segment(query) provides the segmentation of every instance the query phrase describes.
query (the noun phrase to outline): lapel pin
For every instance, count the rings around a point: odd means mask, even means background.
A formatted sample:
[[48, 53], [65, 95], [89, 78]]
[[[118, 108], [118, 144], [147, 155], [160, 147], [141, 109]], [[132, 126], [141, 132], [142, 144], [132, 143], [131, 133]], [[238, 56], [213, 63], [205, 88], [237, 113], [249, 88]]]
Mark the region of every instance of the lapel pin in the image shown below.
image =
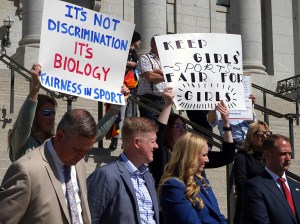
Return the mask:
[[299, 191], [299, 188], [294, 189], [297, 191]]

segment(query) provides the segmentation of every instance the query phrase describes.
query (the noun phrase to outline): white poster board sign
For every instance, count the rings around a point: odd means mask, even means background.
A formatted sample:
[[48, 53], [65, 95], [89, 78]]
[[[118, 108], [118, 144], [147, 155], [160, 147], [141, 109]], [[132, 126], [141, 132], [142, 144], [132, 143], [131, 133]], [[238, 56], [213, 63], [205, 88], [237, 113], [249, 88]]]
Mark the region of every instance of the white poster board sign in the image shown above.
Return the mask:
[[44, 4], [39, 58], [39, 62], [42, 66], [42, 72], [40, 79], [43, 86], [51, 90], [71, 95], [87, 98], [93, 100], [116, 104], [125, 104], [123, 95], [120, 92], [124, 77], [128, 53], [130, 48], [131, 40], [134, 29], [134, 24], [127, 22], [78, 6], [63, 1], [51, 0], [44, 0]]
[[251, 73], [249, 72], [244, 72], [243, 77], [243, 83], [244, 87], [245, 99], [246, 110], [242, 110], [230, 111], [230, 115], [229, 116], [231, 120], [253, 120], [253, 109], [252, 100], [248, 98], [251, 94]]
[[203, 33], [192, 33], [190, 34], [183, 34], [163, 35], [155, 37], [157, 47], [163, 70], [165, 81], [167, 85], [172, 87], [175, 95], [174, 102], [178, 110], [210, 110], [214, 109], [216, 104], [222, 100], [227, 104], [230, 110], [245, 110], [245, 103], [244, 90], [242, 81], [243, 77], [242, 68], [242, 48], [240, 35]]

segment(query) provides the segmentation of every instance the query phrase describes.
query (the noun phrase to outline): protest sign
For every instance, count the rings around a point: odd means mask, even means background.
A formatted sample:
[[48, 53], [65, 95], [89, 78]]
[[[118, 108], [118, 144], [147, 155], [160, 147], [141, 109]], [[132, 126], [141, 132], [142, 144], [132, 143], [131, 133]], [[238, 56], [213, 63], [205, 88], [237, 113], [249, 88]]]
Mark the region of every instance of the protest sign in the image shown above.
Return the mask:
[[179, 34], [155, 36], [156, 43], [163, 70], [165, 81], [167, 85], [173, 87], [175, 96], [174, 100], [177, 110], [210, 110], [214, 109], [216, 104], [222, 100], [227, 104], [230, 110], [245, 110], [245, 103], [244, 90], [242, 81], [243, 77], [242, 68], [242, 52], [241, 39], [240, 35], [203, 33], [195, 33], [193, 34]]
[[246, 110], [236, 110], [234, 111], [230, 110], [229, 118], [232, 120], [253, 120], [253, 108], [252, 99], [248, 99], [251, 94], [251, 73], [249, 72], [244, 72], [243, 75], [243, 82], [244, 88], [245, 100]]
[[131, 40], [134, 29], [134, 24], [127, 22], [75, 5], [62, 1], [44, 0], [44, 4], [40, 47], [39, 58], [39, 62], [42, 66], [42, 72], [40, 79], [43, 86], [51, 90], [67, 94], [104, 102], [115, 104], [125, 104], [123, 95], [120, 92], [124, 77], [128, 53], [130, 48]]

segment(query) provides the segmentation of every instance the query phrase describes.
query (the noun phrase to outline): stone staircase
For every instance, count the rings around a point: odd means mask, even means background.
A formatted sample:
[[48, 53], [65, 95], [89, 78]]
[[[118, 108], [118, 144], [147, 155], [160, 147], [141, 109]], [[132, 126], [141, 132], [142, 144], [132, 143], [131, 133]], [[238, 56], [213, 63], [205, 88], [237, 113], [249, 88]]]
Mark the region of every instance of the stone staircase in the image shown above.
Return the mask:
[[[2, 69], [0, 72], [0, 118], [1, 123], [0, 127], [0, 141], [2, 142], [2, 146], [0, 149], [0, 183], [10, 163], [7, 151], [7, 135], [18, 115], [19, 110], [21, 106], [28, 94], [29, 88], [29, 82], [25, 80], [22, 76], [16, 74], [15, 85], [15, 95], [14, 112], [10, 114], [10, 71]], [[227, 217], [227, 212], [226, 167], [214, 169], [207, 169], [206, 173], [211, 183], [219, 203], [220, 208], [223, 214]], [[102, 149], [97, 148], [97, 144], [95, 144], [91, 154], [86, 156], [87, 168], [89, 174], [98, 167], [115, 159], [123, 150], [119, 148], [111, 152], [108, 148], [110, 141], [104, 140]], [[300, 176], [300, 131], [298, 126], [294, 123], [295, 153], [295, 159], [293, 160], [293, 164], [290, 170]], [[284, 114], [289, 113], [294, 113], [295, 109], [295, 105], [273, 98], [268, 99], [268, 107], [273, 110], [277, 111]], [[283, 134], [288, 136], [289, 127], [287, 120], [274, 118], [270, 116], [270, 127], [273, 132]], [[72, 108], [84, 108], [91, 112], [97, 121], [98, 104], [89, 100], [78, 98], [78, 100], [72, 103]], [[67, 108], [67, 102], [60, 100], [57, 101], [59, 105], [56, 118], [58, 122]], [[255, 94], [258, 98], [257, 103], [263, 106], [261, 93], [257, 92]], [[258, 119], [263, 120], [263, 114], [257, 110]], [[218, 131], [215, 127], [214, 132], [218, 134]]]
[[[26, 79], [16, 73], [15, 80], [15, 93], [13, 109], [13, 113], [10, 113], [10, 70], [0, 70], [0, 113], [1, 128], [0, 129], [0, 141], [2, 142], [2, 146], [0, 149], [0, 182], [1, 182], [7, 168], [11, 163], [9, 159], [7, 149], [8, 149], [7, 140], [8, 131], [11, 129], [18, 115], [19, 110], [28, 94], [29, 90], [29, 82], [25, 80]], [[107, 149], [110, 141], [104, 139], [103, 144], [105, 149], [97, 149], [98, 144], [94, 145], [95, 149], [93, 150], [98, 154], [95, 156], [89, 155], [86, 160], [88, 163], [90, 173], [98, 166], [98, 163], [101, 164], [114, 158], [120, 153], [120, 149], [116, 150], [112, 152]], [[88, 110], [94, 117], [97, 122], [98, 118], [98, 103], [96, 102], [80, 98], [76, 101], [72, 103], [72, 108], [84, 108]], [[56, 122], [58, 122], [67, 109], [67, 102], [60, 99], [56, 101], [58, 101], [58, 106], [56, 118]], [[94, 162], [94, 158], [98, 162], [96, 163]]]

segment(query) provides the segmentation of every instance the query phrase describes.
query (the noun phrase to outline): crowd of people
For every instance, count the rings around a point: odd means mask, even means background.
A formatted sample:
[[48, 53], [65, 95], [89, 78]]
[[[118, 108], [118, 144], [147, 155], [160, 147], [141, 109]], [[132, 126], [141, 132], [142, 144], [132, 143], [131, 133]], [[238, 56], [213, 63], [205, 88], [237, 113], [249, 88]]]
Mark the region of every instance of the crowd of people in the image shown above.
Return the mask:
[[[219, 101], [214, 111], [186, 111], [190, 120], [211, 131], [214, 125], [218, 125], [223, 140], [221, 151], [211, 150], [212, 146], [207, 143], [207, 133], [198, 134], [189, 132], [186, 119], [172, 111], [174, 94], [172, 87], [166, 87], [154, 37], [151, 40], [151, 52], [138, 57], [136, 51], [141, 43], [141, 35], [135, 31], [131, 45], [125, 75], [132, 69], [139, 77], [133, 87], [125, 81], [120, 91], [127, 100], [131, 90], [141, 95], [142, 103], [150, 106], [149, 101], [161, 107], [159, 115], [140, 107], [140, 117], [132, 113], [130, 101], [125, 107], [111, 105], [105, 115], [97, 124], [91, 114], [85, 109], [74, 109], [65, 113], [55, 129], [55, 116], [58, 105], [54, 98], [39, 93], [41, 85], [39, 78], [41, 66], [36, 64], [31, 68], [32, 83], [30, 92], [19, 112], [18, 118], [8, 136], [9, 156], [12, 162], [3, 179], [0, 191], [0, 223], [70, 223], [98, 224], [113, 223], [144, 224], [157, 223], [174, 224], [227, 223], [226, 217], [221, 212], [205, 169], [221, 167], [234, 162], [234, 180], [236, 188], [236, 207], [234, 224], [245, 223], [300, 223], [300, 184], [287, 177], [286, 173], [291, 163], [291, 144], [289, 138], [271, 132], [267, 124], [261, 121], [236, 121], [232, 122], [229, 117], [229, 110], [224, 101]], [[105, 137], [115, 124], [118, 118], [122, 117], [119, 136], [111, 136], [111, 138], [122, 138], [122, 152], [116, 161], [98, 168], [87, 177], [84, 158], [96, 142]], [[236, 144], [241, 144], [243, 148], [236, 152]], [[116, 148], [115, 139], [109, 148]], [[254, 101], [255, 96], [248, 96]]]

